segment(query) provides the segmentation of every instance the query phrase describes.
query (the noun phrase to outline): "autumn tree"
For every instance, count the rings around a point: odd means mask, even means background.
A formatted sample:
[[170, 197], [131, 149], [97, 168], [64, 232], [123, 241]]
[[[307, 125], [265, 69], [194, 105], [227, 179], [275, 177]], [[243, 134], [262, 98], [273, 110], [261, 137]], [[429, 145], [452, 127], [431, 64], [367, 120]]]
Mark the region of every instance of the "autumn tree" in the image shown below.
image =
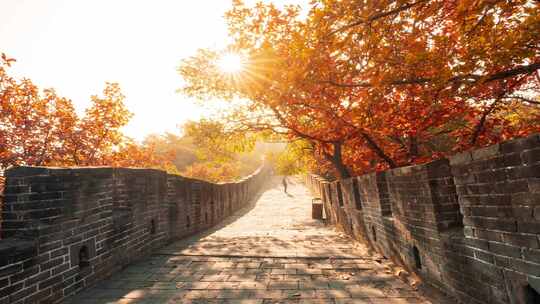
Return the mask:
[[180, 170], [175, 163], [177, 156], [174, 152], [170, 150], [166, 152], [160, 151], [154, 144], [146, 143], [142, 144], [138, 143], [133, 140], [128, 138], [116, 147], [115, 151], [105, 156], [103, 160], [103, 165], [115, 167], [124, 167], [147, 168], [158, 169], [163, 170], [170, 174], [179, 174]]
[[180, 171], [184, 170], [198, 160], [196, 153], [196, 148], [192, 138], [169, 132], [165, 132], [164, 134], [151, 134], [145, 137], [143, 142], [143, 146], [148, 147], [152, 147], [156, 155], [170, 159], [175, 167]]
[[[319, 73], [312, 79], [331, 86], [346, 88], [353, 94], [367, 94], [367, 99], [386, 106], [377, 118], [389, 113], [396, 123], [392, 125], [399, 128], [392, 136], [412, 160], [421, 156], [421, 149], [431, 144], [440, 134], [459, 139], [453, 146], [452, 151], [491, 143], [538, 130], [538, 124], [511, 133], [504, 127], [505, 121], [488, 117], [501, 109], [505, 104], [518, 100], [530, 105], [538, 103], [533, 99], [525, 98], [519, 93], [538, 94], [540, 12], [538, 3], [527, 1], [499, 2], [487, 1], [369, 1], [364, 4], [354, 1], [321, 1], [321, 6], [313, 10], [314, 22], [320, 30], [316, 39], [318, 48], [325, 47], [334, 52], [334, 59], [340, 68], [324, 73]], [[315, 60], [310, 63], [316, 66], [324, 62]], [[529, 109], [538, 112], [537, 106]]]
[[[340, 176], [422, 162], [461, 150], [488, 144], [539, 130], [538, 94], [540, 59], [540, 3], [531, 1], [352, 1], [321, 0], [312, 2], [313, 6], [305, 20], [299, 17], [299, 8], [290, 6], [280, 10], [272, 5], [258, 4], [254, 7], [247, 7], [239, 0], [226, 15], [233, 42], [225, 52], [236, 52], [246, 57], [244, 69], [236, 75], [223, 74], [215, 63], [220, 51], [201, 50], [191, 58], [184, 60], [179, 72], [187, 82], [183, 92], [202, 98], [214, 97], [249, 100], [237, 122], [250, 128], [284, 131], [290, 139], [302, 138], [314, 145], [314, 154], [331, 162]], [[524, 110], [530, 114], [522, 124]]]
[[297, 140], [289, 143], [279, 150], [275, 151], [268, 151], [265, 155], [265, 160], [268, 164], [272, 165], [275, 173], [287, 176], [300, 174], [309, 172], [307, 171], [316, 172], [322, 164], [318, 163], [314, 157], [313, 159], [313, 147], [311, 143], [305, 140]]
[[3, 53], [0, 66], [0, 168], [4, 169], [10, 166], [21, 164], [41, 165], [56, 161], [63, 148], [60, 144], [64, 135], [71, 134], [77, 119], [73, 106], [70, 100], [60, 97], [51, 88], [42, 92], [28, 79], [17, 80], [7, 74], [7, 70], [15, 60], [9, 58]]
[[8, 69], [16, 61], [2, 54], [0, 65], [0, 171], [12, 166], [19, 165], [90, 166], [129, 166], [163, 168], [171, 170], [170, 159], [165, 155], [155, 155], [153, 147], [139, 145], [122, 133], [121, 128], [127, 124], [132, 115], [124, 105], [124, 98], [118, 84], [107, 83], [102, 95], [91, 97], [92, 104], [81, 118], [77, 114], [70, 99], [58, 96], [53, 89], [41, 90], [28, 79], [16, 79], [8, 74]]
[[243, 132], [233, 129], [229, 129], [227, 124], [217, 121], [202, 119], [198, 121], [188, 121], [183, 126], [184, 136], [192, 141], [196, 149], [197, 161], [187, 167], [181, 173], [186, 176], [216, 182], [234, 181], [253, 172], [261, 165], [261, 155], [253, 152], [257, 141], [260, 138], [258, 134]]

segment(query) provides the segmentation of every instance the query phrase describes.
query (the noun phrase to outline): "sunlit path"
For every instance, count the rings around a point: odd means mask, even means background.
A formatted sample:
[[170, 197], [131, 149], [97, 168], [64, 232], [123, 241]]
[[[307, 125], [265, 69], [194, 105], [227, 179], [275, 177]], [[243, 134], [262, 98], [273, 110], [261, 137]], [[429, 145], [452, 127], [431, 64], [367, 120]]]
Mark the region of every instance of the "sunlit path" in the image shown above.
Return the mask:
[[206, 236], [199, 235], [189, 239], [176, 243], [160, 252], [166, 254], [202, 255], [266, 257], [346, 257], [350, 258], [365, 254], [364, 248], [354, 248], [348, 237], [340, 235], [332, 230], [324, 228], [324, 224], [319, 221], [311, 219], [311, 196], [305, 187], [294, 182], [288, 188], [288, 194], [284, 193], [279, 178], [275, 178], [264, 193], [258, 198], [257, 202], [238, 213], [215, 230], [208, 232]]
[[310, 218], [311, 212], [311, 197], [304, 186], [295, 182], [289, 186], [289, 194], [283, 193], [279, 178], [274, 178], [254, 203], [238, 213], [225, 223], [213, 230], [170, 245], [146, 260], [136, 263], [92, 289], [79, 294], [71, 303], [433, 303], [424, 299], [411, 288], [389, 272], [372, 257], [368, 255], [366, 249], [345, 236]]

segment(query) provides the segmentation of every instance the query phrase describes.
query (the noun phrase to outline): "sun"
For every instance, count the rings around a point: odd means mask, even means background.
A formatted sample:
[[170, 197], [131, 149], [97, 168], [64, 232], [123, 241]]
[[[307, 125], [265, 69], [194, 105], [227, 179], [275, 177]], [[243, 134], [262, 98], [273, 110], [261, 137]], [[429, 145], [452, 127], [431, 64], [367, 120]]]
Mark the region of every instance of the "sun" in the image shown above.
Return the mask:
[[244, 66], [244, 63], [242, 58], [239, 54], [231, 53], [226, 53], [218, 60], [217, 65], [220, 70], [225, 73], [230, 74], [235, 74], [241, 72]]

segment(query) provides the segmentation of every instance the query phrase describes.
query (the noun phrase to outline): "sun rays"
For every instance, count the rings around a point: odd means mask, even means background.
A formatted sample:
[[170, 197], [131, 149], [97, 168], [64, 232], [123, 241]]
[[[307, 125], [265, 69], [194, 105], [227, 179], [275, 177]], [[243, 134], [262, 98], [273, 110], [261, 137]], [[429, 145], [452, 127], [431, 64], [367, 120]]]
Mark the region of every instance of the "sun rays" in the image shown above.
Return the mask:
[[226, 53], [217, 61], [217, 65], [221, 72], [228, 74], [237, 74], [241, 72], [244, 68], [244, 60], [240, 54], [234, 53]]

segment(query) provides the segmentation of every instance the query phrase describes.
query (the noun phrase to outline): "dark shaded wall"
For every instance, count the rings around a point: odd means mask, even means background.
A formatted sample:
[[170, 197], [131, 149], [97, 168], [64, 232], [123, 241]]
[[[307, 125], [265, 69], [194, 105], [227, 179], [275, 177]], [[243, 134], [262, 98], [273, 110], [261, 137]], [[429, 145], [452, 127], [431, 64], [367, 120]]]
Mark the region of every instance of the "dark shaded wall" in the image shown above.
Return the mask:
[[[329, 221], [396, 263], [417, 274], [426, 283], [436, 287], [464, 303], [500, 303], [525, 304], [540, 303], [540, 134], [515, 140], [458, 155], [426, 164], [395, 169], [328, 183], [317, 176], [307, 176], [307, 184], [323, 199]], [[343, 208], [339, 203], [340, 192], [345, 202]]]
[[244, 206], [254, 197], [266, 178], [269, 170], [261, 169], [252, 175], [236, 183], [214, 184], [167, 174], [160, 170], [112, 168], [66, 168], [18, 167], [6, 171], [5, 200], [2, 215], [2, 239], [0, 243], [0, 303], [55, 303], [105, 278], [134, 261], [143, 258], [169, 242], [209, 228]]

